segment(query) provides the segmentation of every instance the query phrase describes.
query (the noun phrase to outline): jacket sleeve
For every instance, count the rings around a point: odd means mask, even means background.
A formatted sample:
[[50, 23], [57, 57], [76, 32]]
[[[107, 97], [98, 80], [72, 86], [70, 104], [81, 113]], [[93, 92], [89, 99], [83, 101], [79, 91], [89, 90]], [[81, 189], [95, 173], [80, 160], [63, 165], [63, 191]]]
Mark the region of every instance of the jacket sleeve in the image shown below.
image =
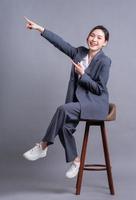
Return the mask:
[[106, 86], [109, 76], [109, 71], [111, 63], [111, 61], [109, 58], [103, 61], [101, 61], [100, 66], [101, 64], [101, 69], [99, 73], [98, 78], [95, 80], [92, 79], [90, 75], [85, 72], [78, 81], [79, 85], [80, 85], [91, 92], [97, 95], [102, 95], [103, 92], [106, 91]]
[[72, 46], [61, 38], [61, 37], [54, 33], [46, 29], [43, 29], [45, 30], [41, 33], [41, 37], [42, 36], [46, 39], [57, 48], [68, 56], [72, 59], [74, 58], [77, 53], [78, 50], [76, 50], [78, 49]]

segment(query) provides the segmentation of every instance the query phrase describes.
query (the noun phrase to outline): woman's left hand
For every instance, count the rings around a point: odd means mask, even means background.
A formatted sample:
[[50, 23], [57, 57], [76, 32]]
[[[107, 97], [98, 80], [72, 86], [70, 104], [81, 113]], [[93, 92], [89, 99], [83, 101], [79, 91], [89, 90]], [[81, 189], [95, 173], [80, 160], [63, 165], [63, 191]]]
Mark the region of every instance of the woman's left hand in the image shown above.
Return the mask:
[[75, 72], [78, 74], [82, 76], [84, 73], [84, 68], [78, 61], [77, 65], [73, 60], [71, 60], [75, 67]]

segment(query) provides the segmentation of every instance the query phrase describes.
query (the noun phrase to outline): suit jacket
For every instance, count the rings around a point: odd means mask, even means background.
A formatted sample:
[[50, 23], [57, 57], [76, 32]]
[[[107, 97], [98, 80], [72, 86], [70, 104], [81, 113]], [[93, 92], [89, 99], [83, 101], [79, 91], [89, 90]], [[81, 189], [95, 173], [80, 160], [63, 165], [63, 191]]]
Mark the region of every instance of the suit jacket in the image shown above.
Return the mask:
[[[81, 108], [81, 112], [80, 119], [82, 120], [86, 119], [95, 120], [104, 120], [106, 117], [108, 113], [109, 109], [109, 97], [106, 85], [109, 77], [109, 71], [111, 63], [111, 59], [105, 55], [103, 51], [101, 49], [94, 57], [91, 62], [89, 66], [86, 69], [84, 74], [79, 78], [77, 73], [76, 72], [75, 74], [74, 65], [72, 65], [70, 77], [65, 103], [74, 102], [75, 100], [75, 95], [78, 100], [80, 104]], [[48, 30], [45, 30], [40, 34], [45, 38], [57, 48], [68, 56], [72, 59], [73, 59], [75, 63], [80, 62], [84, 56], [85, 57], [88, 53], [89, 49], [83, 46], [75, 48], [65, 41], [59, 36], [52, 32]]]

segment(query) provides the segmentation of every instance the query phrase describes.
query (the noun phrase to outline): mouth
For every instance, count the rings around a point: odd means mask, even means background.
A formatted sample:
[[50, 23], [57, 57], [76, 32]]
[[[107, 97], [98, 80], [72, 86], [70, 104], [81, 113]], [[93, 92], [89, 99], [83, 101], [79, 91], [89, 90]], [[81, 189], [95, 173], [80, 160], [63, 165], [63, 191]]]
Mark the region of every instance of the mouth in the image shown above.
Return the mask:
[[90, 46], [93, 47], [98, 46], [96, 43], [90, 43]]

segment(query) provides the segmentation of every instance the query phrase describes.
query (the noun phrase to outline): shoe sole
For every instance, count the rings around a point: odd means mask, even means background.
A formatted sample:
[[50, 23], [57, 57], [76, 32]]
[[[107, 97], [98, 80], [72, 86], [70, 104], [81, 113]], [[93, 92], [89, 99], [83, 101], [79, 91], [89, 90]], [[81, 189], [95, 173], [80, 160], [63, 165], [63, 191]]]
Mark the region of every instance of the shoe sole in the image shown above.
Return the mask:
[[28, 160], [31, 161], [35, 161], [41, 158], [42, 158], [46, 157], [46, 155], [36, 158], [30, 158], [32, 159], [29, 158], [24, 154], [23, 153], [23, 157]]

